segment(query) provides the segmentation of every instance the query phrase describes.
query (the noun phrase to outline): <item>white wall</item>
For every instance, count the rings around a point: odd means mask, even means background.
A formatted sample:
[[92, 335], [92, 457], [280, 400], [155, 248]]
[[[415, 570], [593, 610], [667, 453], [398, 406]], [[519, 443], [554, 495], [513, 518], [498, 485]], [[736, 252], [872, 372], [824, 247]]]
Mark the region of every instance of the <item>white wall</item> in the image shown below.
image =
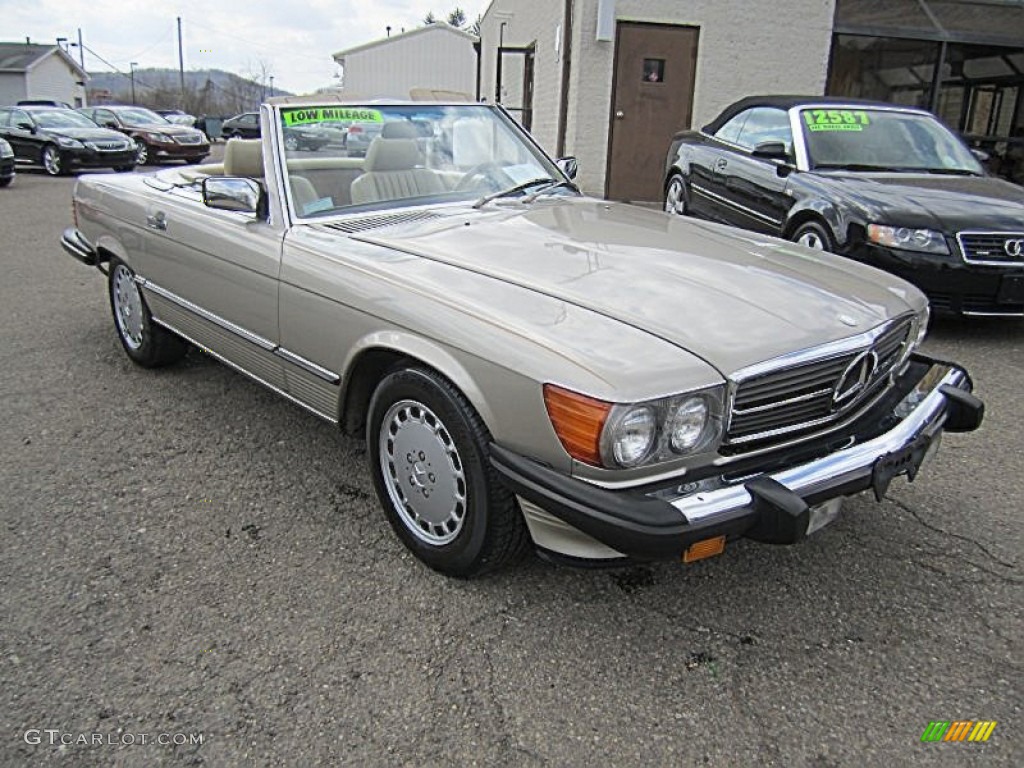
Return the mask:
[[[561, 54], [555, 48], [556, 30], [562, 22], [563, 3], [559, 0], [494, 0], [486, 13], [481, 25], [482, 56], [481, 71], [481, 96], [488, 102], [495, 102], [496, 66], [497, 51], [502, 21], [506, 22], [504, 30], [503, 43], [506, 47], [525, 47], [536, 44], [535, 60], [532, 134], [548, 153], [554, 155], [557, 148], [558, 117], [561, 91]], [[521, 57], [506, 56], [503, 71], [503, 99], [511, 106], [519, 106], [521, 102], [521, 82], [522, 72]]]
[[476, 85], [476, 55], [471, 39], [443, 27], [404, 37], [397, 37], [383, 45], [344, 55], [344, 92], [368, 98], [377, 97], [409, 98], [411, 88], [423, 88], [461, 92], [474, 97]]
[[[696, 26], [700, 30], [692, 128], [706, 124], [726, 105], [742, 97], [762, 93], [797, 93], [820, 94], [824, 91], [830, 49], [835, 0], [787, 0], [783, 2], [755, 2], [740, 0], [619, 0], [614, 4], [616, 20]], [[604, 195], [615, 42], [596, 42], [598, 0], [575, 0], [569, 108], [565, 152], [579, 158], [579, 182], [587, 193]], [[555, 61], [553, 41], [556, 27], [562, 23], [563, 3], [556, 0], [494, 0], [485, 17], [483, 33], [484, 93], [492, 101], [494, 90], [494, 59], [500, 20], [506, 19], [505, 44], [520, 45], [537, 39], [534, 134], [549, 152], [556, 147], [561, 65]]]
[[85, 106], [85, 88], [76, 84], [81, 77], [60, 55], [51, 54], [38, 61], [28, 72], [27, 83], [28, 99], [52, 99], [62, 101], [74, 106]]
[[23, 74], [19, 73], [0, 73], [0, 105], [13, 105], [19, 100], [27, 98], [25, 86], [25, 78]]

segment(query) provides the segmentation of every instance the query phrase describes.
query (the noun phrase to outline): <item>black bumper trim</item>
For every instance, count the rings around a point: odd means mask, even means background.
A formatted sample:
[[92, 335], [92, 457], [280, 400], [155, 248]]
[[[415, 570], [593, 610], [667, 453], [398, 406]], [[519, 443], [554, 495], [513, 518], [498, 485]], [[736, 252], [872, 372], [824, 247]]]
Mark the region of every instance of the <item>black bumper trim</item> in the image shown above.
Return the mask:
[[[930, 443], [941, 430], [970, 431], [981, 425], [985, 405], [969, 392], [970, 379], [961, 368], [944, 366], [950, 370], [944, 379], [958, 384], [940, 384], [922, 404], [919, 421], [896, 425], [859, 447], [849, 448], [861, 458], [844, 457], [839, 475], [821, 475], [834, 457], [827, 456], [777, 472], [783, 477], [804, 474], [808, 468], [817, 473], [817, 479], [807, 479], [795, 492], [773, 477], [770, 469], [743, 483], [721, 489], [742, 498], [701, 515], [684, 514], [678, 505], [653, 494], [654, 486], [611, 491], [572, 477], [496, 444], [490, 444], [490, 461], [510, 490], [587, 535], [630, 558], [644, 560], [680, 557], [686, 548], [697, 541], [722, 535], [732, 538], [744, 536], [766, 543], [792, 544], [806, 537], [813, 505], [887, 484], [896, 475], [905, 474], [912, 479]], [[891, 443], [875, 456], [871, 445]]]

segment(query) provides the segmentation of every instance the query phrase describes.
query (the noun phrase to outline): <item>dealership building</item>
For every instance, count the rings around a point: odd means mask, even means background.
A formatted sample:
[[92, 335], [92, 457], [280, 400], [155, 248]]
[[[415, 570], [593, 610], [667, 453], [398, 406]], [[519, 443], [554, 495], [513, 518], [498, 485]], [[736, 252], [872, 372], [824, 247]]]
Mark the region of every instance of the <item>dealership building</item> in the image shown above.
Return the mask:
[[782, 0], [773, 3], [744, 0], [493, 0], [482, 19], [477, 96], [504, 104], [552, 154], [577, 156], [583, 189], [615, 199], [660, 200], [661, 175], [668, 142], [676, 131], [704, 126], [726, 105], [745, 96], [769, 93], [827, 94], [872, 99], [930, 109], [971, 144], [989, 153], [991, 171], [1024, 183], [1024, 0]]

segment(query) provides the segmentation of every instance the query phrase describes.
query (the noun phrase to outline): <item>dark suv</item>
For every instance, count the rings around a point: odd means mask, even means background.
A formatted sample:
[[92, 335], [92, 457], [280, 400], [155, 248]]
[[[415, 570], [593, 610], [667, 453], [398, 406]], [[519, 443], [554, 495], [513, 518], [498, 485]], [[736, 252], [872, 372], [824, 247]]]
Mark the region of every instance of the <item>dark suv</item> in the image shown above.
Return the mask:
[[187, 164], [200, 162], [211, 152], [208, 138], [199, 130], [171, 123], [161, 116], [146, 108], [134, 106], [105, 105], [97, 107], [88, 107], [77, 110], [100, 125], [125, 133], [133, 138], [137, 146], [137, 161], [140, 165], [165, 160], [184, 160]]
[[47, 173], [54, 176], [66, 174], [77, 168], [113, 168], [119, 171], [130, 171], [135, 167], [136, 147], [132, 140], [117, 132], [100, 127], [86, 117], [72, 110], [52, 107], [23, 106], [0, 108], [0, 135], [11, 144], [17, 160], [26, 163], [41, 165]]
[[[301, 150], [318, 150], [328, 145], [332, 140], [332, 134], [317, 125], [298, 125], [284, 128], [283, 137], [285, 148], [290, 151]], [[222, 128], [222, 137], [226, 140], [232, 138], [261, 138], [261, 129], [258, 113], [243, 113], [224, 121]]]

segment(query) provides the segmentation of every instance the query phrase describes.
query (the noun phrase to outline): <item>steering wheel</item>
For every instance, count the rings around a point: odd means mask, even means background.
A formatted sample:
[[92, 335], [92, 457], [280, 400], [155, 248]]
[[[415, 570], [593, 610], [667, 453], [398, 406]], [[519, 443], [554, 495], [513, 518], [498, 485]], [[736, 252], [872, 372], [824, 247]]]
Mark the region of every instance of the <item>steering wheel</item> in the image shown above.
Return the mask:
[[490, 191], [496, 191], [502, 188], [501, 182], [493, 176], [492, 172], [497, 171], [505, 180], [509, 179], [502, 165], [493, 161], [488, 161], [476, 165], [469, 169], [455, 185], [452, 191], [463, 192], [474, 188], [472, 181], [478, 177], [485, 178]]

